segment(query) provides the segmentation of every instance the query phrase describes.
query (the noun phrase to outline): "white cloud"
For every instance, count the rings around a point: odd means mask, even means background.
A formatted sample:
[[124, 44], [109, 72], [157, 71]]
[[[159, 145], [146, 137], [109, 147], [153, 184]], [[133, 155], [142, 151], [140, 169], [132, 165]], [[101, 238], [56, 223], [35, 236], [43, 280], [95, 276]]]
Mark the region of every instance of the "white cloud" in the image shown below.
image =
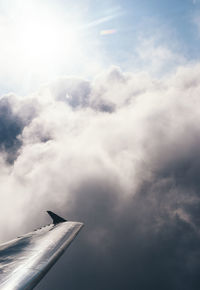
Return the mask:
[[[200, 88], [199, 75], [200, 65], [188, 67], [182, 67], [168, 79], [160, 80], [153, 79], [146, 74], [140, 73], [136, 74], [124, 73], [118, 68], [113, 67], [107, 72], [103, 73], [91, 82], [78, 79], [63, 78], [44, 88], [39, 93], [25, 99], [11, 96], [6, 97], [11, 100], [12, 107], [18, 117], [27, 120], [19, 138], [24, 143], [18, 151], [18, 156], [13, 165], [8, 165], [3, 160], [8, 153], [2, 152], [1, 157], [1, 171], [0, 175], [2, 192], [1, 210], [3, 218], [1, 220], [1, 239], [14, 235], [22, 227], [28, 228], [38, 223], [34, 220], [41, 212], [49, 208], [56, 210], [67, 211], [74, 199], [75, 192], [86, 182], [92, 182], [97, 179], [102, 180], [102, 184], [118, 185], [121, 190], [121, 200], [137, 193], [144, 182], [150, 182], [155, 179], [159, 171], [174, 169], [175, 163], [188, 158], [192, 158], [194, 151], [198, 154], [199, 138], [199, 92]], [[6, 215], [11, 216], [5, 225], [5, 219]], [[14, 222], [17, 215], [17, 224]], [[10, 222], [10, 228], [6, 227]], [[109, 105], [112, 110], [108, 110]]]
[[[157, 35], [149, 37], [141, 37], [139, 44], [136, 50], [138, 58], [144, 68], [144, 70], [149, 72], [154, 75], [159, 76], [165, 75], [173, 70], [177, 69], [178, 65], [186, 65], [187, 61], [183, 54], [179, 50], [175, 40], [173, 40], [173, 44], [170, 43], [170, 39], [167, 40], [170, 36], [166, 37], [165, 41], [163, 41], [161, 36], [163, 32], [161, 31], [156, 33]], [[166, 40], [168, 41], [166, 45]]]
[[[50, 209], [69, 219], [83, 221], [86, 226], [80, 237], [80, 248], [72, 258], [74, 265], [81, 267], [75, 272], [91, 273], [93, 268], [98, 274], [111, 262], [113, 273], [109, 273], [110, 281], [115, 281], [119, 270], [118, 282], [122, 281], [129, 269], [136, 269], [139, 262], [141, 266], [141, 273], [135, 277], [137, 286], [143, 282], [144, 273], [148, 276], [150, 266], [156, 274], [162, 265], [165, 270], [169, 262], [166, 257], [170, 256], [170, 265], [167, 278], [170, 277], [170, 289], [177, 289], [177, 280], [181, 286], [182, 278], [188, 271], [188, 267], [195, 269], [190, 275], [185, 289], [191, 289], [190, 282], [197, 278], [199, 263], [190, 259], [199, 255], [199, 207], [200, 203], [199, 192], [200, 151], [199, 104], [200, 83], [199, 78], [200, 64], [181, 67], [167, 78], [157, 79], [143, 72], [137, 73], [123, 72], [117, 67], [112, 67], [91, 81], [67, 77], [59, 79], [48, 85], [43, 86], [39, 92], [25, 97], [10, 95], [3, 96], [0, 100], [0, 107], [6, 114], [1, 114], [0, 126], [0, 140], [0, 180], [1, 189], [0, 220], [1, 225], [0, 240], [4, 241], [24, 233], [49, 222], [45, 211]], [[159, 259], [153, 265], [149, 255], [155, 256], [159, 251]], [[88, 257], [87, 267], [82, 266], [85, 262], [81, 255]], [[128, 279], [128, 284], [133, 282], [132, 271]], [[58, 273], [65, 271], [63, 267], [58, 265]], [[118, 270], [118, 256], [123, 257]], [[69, 281], [69, 276], [64, 275], [63, 282]], [[155, 284], [151, 274], [149, 283]], [[46, 289], [58, 287], [53, 284]], [[167, 271], [162, 271], [163, 280]], [[18, 139], [18, 147], [14, 146]]]

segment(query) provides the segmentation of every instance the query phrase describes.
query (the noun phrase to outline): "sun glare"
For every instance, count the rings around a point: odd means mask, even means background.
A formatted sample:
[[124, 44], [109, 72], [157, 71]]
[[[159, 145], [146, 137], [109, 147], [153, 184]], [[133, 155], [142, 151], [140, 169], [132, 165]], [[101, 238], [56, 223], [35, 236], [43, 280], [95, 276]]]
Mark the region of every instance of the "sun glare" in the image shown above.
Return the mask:
[[114, 34], [117, 30], [111, 29], [101, 31], [100, 26], [116, 17], [115, 13], [95, 19], [95, 15], [90, 15], [86, 7], [80, 1], [80, 5], [74, 4], [69, 1], [31, 0], [2, 0], [2, 11], [0, 11], [0, 32], [2, 44], [0, 58], [1, 70], [4, 71], [4, 82], [7, 86], [11, 83], [14, 87], [18, 86], [20, 91], [30, 91], [39, 85], [50, 81], [62, 75], [81, 75], [90, 76], [99, 72], [104, 66], [104, 55], [101, 42], [107, 38], [99, 36]]
[[17, 28], [18, 40], [18, 47], [23, 57], [23, 62], [27, 65], [31, 65], [32, 69], [36, 67], [39, 71], [48, 70], [51, 68], [55, 67], [62, 63], [62, 61], [71, 62], [76, 57], [77, 51], [76, 47], [80, 46], [78, 33], [78, 29], [75, 28], [77, 24], [66, 18], [64, 22], [56, 13], [51, 11], [47, 11], [43, 8], [32, 5], [33, 6], [25, 6], [20, 17], [20, 21]]

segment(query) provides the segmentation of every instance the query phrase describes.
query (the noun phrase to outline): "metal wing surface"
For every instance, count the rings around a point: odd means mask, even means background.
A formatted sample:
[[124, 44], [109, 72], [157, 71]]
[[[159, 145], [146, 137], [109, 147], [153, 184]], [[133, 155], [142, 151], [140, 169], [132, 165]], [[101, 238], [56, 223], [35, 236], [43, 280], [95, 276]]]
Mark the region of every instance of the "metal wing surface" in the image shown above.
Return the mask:
[[62, 219], [62, 221], [53, 220], [54, 223], [32, 232], [6, 243], [0, 245], [0, 290], [26, 290], [33, 289], [63, 253], [73, 240], [84, 224], [77, 222], [66, 221], [56, 215], [54, 215], [58, 218]]

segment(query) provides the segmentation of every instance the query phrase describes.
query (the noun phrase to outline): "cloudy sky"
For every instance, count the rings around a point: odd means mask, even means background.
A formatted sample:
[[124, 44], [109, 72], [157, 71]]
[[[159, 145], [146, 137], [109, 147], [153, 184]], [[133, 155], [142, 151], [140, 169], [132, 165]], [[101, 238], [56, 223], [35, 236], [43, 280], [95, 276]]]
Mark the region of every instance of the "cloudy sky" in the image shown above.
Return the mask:
[[156, 290], [200, 290], [200, 284], [200, 115], [200, 0], [194, 0], [120, 0], [99, 1], [85, 0], [78, 1], [48, 0], [0, 0], [0, 7], [0, 176], [0, 243], [50, 222], [45, 210], [51, 210], [68, 219], [86, 223], [84, 228], [65, 254], [57, 263], [38, 286], [37, 290], [74, 289]]

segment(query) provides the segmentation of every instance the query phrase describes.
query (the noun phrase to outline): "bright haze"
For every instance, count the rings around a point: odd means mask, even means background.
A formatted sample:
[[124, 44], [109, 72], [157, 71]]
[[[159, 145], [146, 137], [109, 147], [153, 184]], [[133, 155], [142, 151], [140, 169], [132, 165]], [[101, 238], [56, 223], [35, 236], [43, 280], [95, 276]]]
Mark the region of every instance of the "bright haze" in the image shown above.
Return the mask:
[[73, 289], [156, 290], [200, 290], [200, 284], [200, 115], [200, 0], [194, 0], [129, 0], [101, 1], [1, 0], [0, 5], [0, 93], [0, 196], [0, 242], [8, 240], [50, 222], [45, 211], [51, 210], [67, 219], [84, 222], [85, 227], [66, 253], [36, 289], [38, 290]]

